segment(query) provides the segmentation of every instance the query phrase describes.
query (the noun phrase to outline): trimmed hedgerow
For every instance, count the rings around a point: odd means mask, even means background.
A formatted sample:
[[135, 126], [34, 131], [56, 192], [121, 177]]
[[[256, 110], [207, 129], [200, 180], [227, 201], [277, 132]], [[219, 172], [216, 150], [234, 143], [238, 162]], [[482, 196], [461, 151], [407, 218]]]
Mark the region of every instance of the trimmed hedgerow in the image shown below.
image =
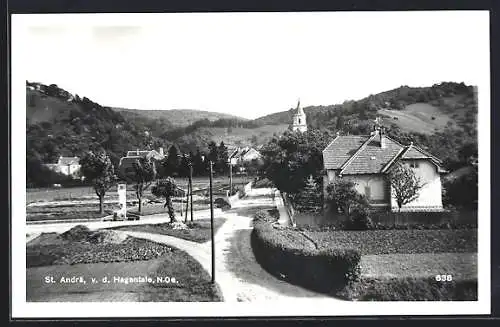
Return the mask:
[[350, 285], [335, 295], [348, 300], [369, 301], [477, 301], [477, 279], [456, 280], [444, 282], [435, 280], [435, 278], [417, 278], [410, 277], [406, 278], [392, 278], [388, 279], [366, 278]]
[[255, 222], [251, 240], [253, 250], [257, 261], [270, 273], [291, 283], [303, 286], [315, 291], [326, 293], [332, 293], [359, 279], [360, 273], [359, 263], [361, 256], [358, 251], [349, 249], [317, 249], [314, 243], [297, 231], [290, 229], [273, 227], [270, 223], [261, 220]]

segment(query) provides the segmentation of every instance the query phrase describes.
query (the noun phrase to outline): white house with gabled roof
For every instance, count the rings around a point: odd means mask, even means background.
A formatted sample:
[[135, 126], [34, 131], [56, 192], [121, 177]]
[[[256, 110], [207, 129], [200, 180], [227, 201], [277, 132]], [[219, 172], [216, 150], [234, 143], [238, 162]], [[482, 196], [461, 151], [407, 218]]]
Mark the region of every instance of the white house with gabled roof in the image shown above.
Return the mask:
[[411, 143], [405, 146], [385, 135], [381, 128], [377, 128], [369, 135], [342, 135], [338, 134], [335, 138], [323, 151], [324, 166], [326, 173], [324, 180], [325, 192], [327, 183], [333, 183], [339, 178], [351, 180], [356, 184], [355, 188], [361, 194], [365, 195], [373, 207], [385, 207], [393, 211], [397, 211], [398, 207], [389, 182], [386, 177], [390, 168], [398, 161], [409, 166], [424, 185], [416, 199], [409, 203], [402, 206], [401, 211], [443, 211], [441, 175], [446, 172], [438, 158]]

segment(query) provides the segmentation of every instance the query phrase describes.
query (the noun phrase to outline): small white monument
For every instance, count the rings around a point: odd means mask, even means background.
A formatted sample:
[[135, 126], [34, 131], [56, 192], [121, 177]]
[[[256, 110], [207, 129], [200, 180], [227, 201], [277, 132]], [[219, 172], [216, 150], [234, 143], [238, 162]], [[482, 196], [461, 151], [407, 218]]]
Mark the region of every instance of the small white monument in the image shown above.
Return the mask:
[[126, 184], [118, 184], [117, 191], [118, 192], [120, 209], [115, 213], [118, 219], [125, 219], [127, 218], [126, 213]]

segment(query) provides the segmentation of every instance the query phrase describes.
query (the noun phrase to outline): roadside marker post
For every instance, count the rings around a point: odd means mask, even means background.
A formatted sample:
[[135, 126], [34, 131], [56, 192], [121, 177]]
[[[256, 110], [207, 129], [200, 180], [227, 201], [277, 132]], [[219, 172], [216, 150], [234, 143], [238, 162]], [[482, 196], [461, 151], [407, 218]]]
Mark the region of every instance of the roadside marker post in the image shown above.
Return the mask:
[[211, 248], [212, 256], [211, 260], [212, 274], [212, 279], [211, 281], [213, 285], [215, 282], [215, 252], [214, 231], [214, 220], [213, 199], [213, 163], [214, 162], [210, 161], [210, 204], [211, 226]]

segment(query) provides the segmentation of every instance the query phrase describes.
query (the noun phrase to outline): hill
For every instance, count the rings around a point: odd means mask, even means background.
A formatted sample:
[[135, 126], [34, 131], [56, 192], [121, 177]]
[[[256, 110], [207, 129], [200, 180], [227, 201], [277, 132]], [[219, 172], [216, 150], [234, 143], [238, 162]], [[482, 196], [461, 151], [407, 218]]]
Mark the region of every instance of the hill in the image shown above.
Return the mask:
[[281, 124], [279, 125], [265, 125], [257, 127], [201, 127], [189, 133], [185, 133], [175, 138], [166, 138], [171, 142], [176, 143], [183, 152], [196, 152], [197, 148], [203, 151], [208, 151], [208, 142], [213, 141], [219, 144], [222, 142], [230, 148], [248, 146], [258, 146], [266, 143], [271, 140], [273, 136], [281, 134], [290, 126], [287, 124]]
[[215, 121], [221, 119], [230, 119], [247, 120], [233, 115], [215, 112], [205, 111], [201, 110], [181, 109], [157, 110], [142, 110], [138, 109], [112, 108], [112, 109], [121, 113], [126, 118], [136, 119], [138, 117], [142, 117], [155, 120], [164, 120], [169, 122], [172, 127], [185, 127], [197, 121], [206, 119], [210, 121]]
[[[355, 101], [346, 101], [340, 104], [325, 106], [309, 106], [304, 108], [309, 126], [316, 128], [339, 129], [349, 129], [349, 121], [354, 119], [363, 123], [378, 116], [382, 118], [385, 124], [396, 127], [407, 132], [415, 132], [430, 135], [447, 127], [458, 127], [466, 120], [470, 120], [470, 116], [477, 114], [477, 103], [476, 88], [472, 86], [467, 86], [463, 83], [444, 83], [436, 84], [431, 87], [414, 87], [402, 86], [396, 89], [369, 96], [363, 99]], [[282, 124], [291, 122], [294, 112], [294, 108], [288, 110], [260, 117], [253, 121], [259, 124]], [[351, 131], [346, 130], [346, 132], [356, 133], [355, 129]]]
[[[159, 138], [150, 131], [147, 125], [154, 121], [129, 121], [118, 112], [98, 104], [85, 97], [81, 98], [68, 92], [54, 84], [47, 86], [40, 83], [26, 83], [27, 100], [26, 112], [27, 156], [27, 181], [36, 183], [43, 175], [41, 168], [42, 163], [55, 163], [59, 156], [81, 156], [85, 151], [93, 149], [105, 149], [109, 154], [112, 162], [116, 165], [121, 157], [130, 149], [141, 148], [155, 148], [169, 145], [166, 141]], [[163, 132], [161, 122], [155, 122], [154, 126], [156, 130]]]

